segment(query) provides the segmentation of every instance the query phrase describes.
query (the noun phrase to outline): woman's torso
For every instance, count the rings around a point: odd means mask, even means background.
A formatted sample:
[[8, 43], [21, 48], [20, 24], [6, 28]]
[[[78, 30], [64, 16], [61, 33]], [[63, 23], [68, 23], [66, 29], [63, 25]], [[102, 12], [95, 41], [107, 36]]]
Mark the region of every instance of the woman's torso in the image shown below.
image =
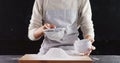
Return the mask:
[[75, 41], [78, 40], [78, 36], [79, 34], [77, 29], [77, 25], [78, 11], [78, 0], [44, 0], [43, 3], [43, 9], [44, 7], [43, 12], [43, 17], [44, 23], [47, 23], [56, 25], [57, 28], [66, 28], [66, 32], [67, 31], [65, 35], [64, 36], [63, 40], [61, 41], [54, 41], [49, 39], [45, 37], [44, 41], [43, 39], [43, 44], [41, 46], [41, 50], [45, 50], [44, 49], [48, 50], [49, 48], [56, 47], [61, 47], [65, 48], [63, 47], [68, 47], [69, 50], [69, 47], [67, 46], [72, 46]]

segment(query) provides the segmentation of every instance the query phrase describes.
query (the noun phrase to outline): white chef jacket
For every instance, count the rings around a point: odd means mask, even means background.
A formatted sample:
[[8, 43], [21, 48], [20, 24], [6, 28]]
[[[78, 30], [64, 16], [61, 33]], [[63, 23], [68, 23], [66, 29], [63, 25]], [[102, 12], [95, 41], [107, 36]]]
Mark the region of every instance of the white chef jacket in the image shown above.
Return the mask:
[[79, 36], [78, 28], [82, 28], [81, 29], [83, 33], [83, 37], [87, 36], [85, 35], [91, 35], [93, 39], [94, 37], [94, 32], [93, 23], [91, 19], [92, 17], [91, 9], [89, 0], [35, 0], [34, 7], [33, 6], [33, 11], [29, 26], [28, 33], [28, 37], [32, 40], [39, 40], [40, 38], [39, 36], [39, 39], [35, 39], [34, 35], [34, 31], [40, 27], [43, 25], [41, 24], [47, 23], [56, 25], [57, 28], [66, 28], [66, 32], [67, 31], [63, 38], [63, 40], [59, 41], [57, 41], [51, 40], [45, 37], [41, 46], [40, 52], [42, 53], [40, 54], [45, 54], [50, 48], [57, 47], [63, 48], [65, 50], [73, 49], [73, 47], [71, 47], [75, 41], [79, 41], [78, 34]]

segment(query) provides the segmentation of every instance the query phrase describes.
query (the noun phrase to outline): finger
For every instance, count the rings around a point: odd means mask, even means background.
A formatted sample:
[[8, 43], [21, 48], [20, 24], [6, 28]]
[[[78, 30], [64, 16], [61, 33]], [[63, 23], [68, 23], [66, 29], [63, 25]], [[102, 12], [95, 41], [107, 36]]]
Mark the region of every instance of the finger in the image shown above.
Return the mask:
[[92, 50], [89, 51], [84, 53], [85, 56], [89, 56], [92, 51]]
[[51, 23], [50, 28], [56, 28], [56, 26], [52, 24]]
[[48, 29], [48, 26], [46, 25], [44, 25], [44, 29]]
[[92, 46], [92, 50], [95, 50], [97, 48], [94, 46]]
[[88, 40], [92, 43], [94, 43], [96, 41], [92, 38], [88, 38]]
[[96, 41], [93, 39], [91, 39], [91, 42], [94, 43]]
[[86, 53], [83, 55], [88, 56], [91, 54], [92, 50], [93, 50], [97, 49], [93, 46], [90, 46], [92, 47], [88, 49], [88, 52], [84, 52]]
[[49, 29], [50, 28], [50, 24], [46, 23], [45, 25], [44, 23], [44, 29]]
[[56, 28], [56, 26], [55, 25], [46, 23], [45, 26], [46, 29], [52, 28]]
[[87, 55], [89, 56], [90, 55], [92, 51], [90, 51]]
[[96, 49], [92, 44], [91, 48], [88, 48], [89, 52], [91, 50], [95, 50]]
[[50, 24], [47, 23], [46, 26], [50, 28]]
[[85, 38], [86, 39], [90, 40], [93, 44], [94, 40], [95, 42], [94, 37], [93, 39], [90, 35], [86, 35]]

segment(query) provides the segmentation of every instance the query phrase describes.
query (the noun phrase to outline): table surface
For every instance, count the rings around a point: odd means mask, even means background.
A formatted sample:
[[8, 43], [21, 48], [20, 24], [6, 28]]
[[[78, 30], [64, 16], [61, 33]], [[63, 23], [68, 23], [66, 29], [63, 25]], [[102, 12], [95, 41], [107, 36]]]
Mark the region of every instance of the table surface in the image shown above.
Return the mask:
[[[120, 55], [91, 55], [90, 57], [92, 58], [94, 62], [92, 63], [120, 63]], [[18, 63], [18, 59], [22, 57], [24, 55], [0, 55], [0, 63]]]

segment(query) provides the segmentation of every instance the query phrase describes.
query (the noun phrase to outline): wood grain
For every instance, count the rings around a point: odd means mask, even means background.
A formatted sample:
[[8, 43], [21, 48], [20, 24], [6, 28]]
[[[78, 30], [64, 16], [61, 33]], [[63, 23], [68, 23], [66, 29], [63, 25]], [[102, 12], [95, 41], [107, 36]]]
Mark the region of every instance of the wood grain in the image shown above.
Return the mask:
[[[76, 59], [64, 59], [60, 60], [62, 59], [58, 60], [60, 59], [55, 60], [57, 59], [53, 60], [55, 59], [49, 59], [51, 60], [47, 59], [43, 59], [40, 57], [38, 56], [40, 55], [34, 54], [27, 54], [25, 55], [19, 59], [19, 63], [92, 63], [92, 59], [90, 57], [86, 56], [81, 56]], [[79, 60], [79, 58], [80, 58], [80, 59]]]

